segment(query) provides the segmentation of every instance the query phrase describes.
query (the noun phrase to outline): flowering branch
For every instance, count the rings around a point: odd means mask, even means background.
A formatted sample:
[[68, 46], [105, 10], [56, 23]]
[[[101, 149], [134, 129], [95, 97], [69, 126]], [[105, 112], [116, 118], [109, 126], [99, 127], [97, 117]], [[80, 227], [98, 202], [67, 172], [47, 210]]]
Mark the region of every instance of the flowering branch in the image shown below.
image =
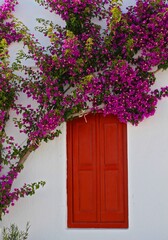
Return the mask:
[[24, 162], [29, 155], [30, 150], [25, 146], [21, 148], [15, 141], [12, 136], [7, 136], [6, 131], [6, 126], [10, 117], [10, 112], [15, 109], [17, 105], [16, 102], [18, 98], [19, 91], [21, 91], [20, 84], [20, 80], [22, 79], [13, 72], [20, 66], [15, 64], [14, 68], [10, 66], [8, 50], [8, 46], [11, 42], [20, 40], [23, 36], [21, 32], [17, 31], [16, 21], [15, 20], [11, 13], [14, 9], [14, 7], [17, 3], [17, 1], [9, 0], [5, 0], [4, 4], [0, 8], [0, 30], [0, 94], [0, 174], [0, 220], [2, 219], [2, 215], [8, 213], [7, 209], [10, 205], [13, 206], [15, 201], [22, 197], [29, 195], [33, 195], [40, 186], [44, 186], [45, 183], [41, 181], [41, 182], [29, 184], [24, 184], [24, 186], [19, 189], [19, 188], [12, 189], [13, 184], [18, 175], [21, 171], [23, 167]]

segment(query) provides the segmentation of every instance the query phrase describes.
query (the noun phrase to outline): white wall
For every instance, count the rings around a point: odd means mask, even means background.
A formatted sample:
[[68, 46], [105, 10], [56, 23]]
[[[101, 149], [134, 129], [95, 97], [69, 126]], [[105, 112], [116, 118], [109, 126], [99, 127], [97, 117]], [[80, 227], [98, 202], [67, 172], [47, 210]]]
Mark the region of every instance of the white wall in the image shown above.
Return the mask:
[[[128, 125], [128, 162], [129, 166], [128, 170], [129, 180], [129, 229], [124, 230], [114, 229], [67, 229], [66, 178], [66, 124], [62, 125], [62, 134], [59, 138], [52, 141], [47, 144], [44, 143], [36, 152], [31, 154], [22, 173], [17, 180], [16, 186], [22, 186], [24, 182], [32, 182], [41, 180], [45, 180], [47, 183], [45, 187], [39, 190], [35, 196], [22, 199], [12, 208], [10, 208], [10, 213], [3, 218], [2, 226], [9, 226], [10, 223], [16, 223], [23, 230], [27, 221], [30, 221], [31, 227], [29, 233], [29, 240], [125, 240], [168, 240], [168, 189], [167, 185], [168, 181], [168, 129], [167, 125], [168, 121], [168, 98], [159, 103], [157, 111], [154, 117], [146, 120], [137, 127]], [[32, 31], [35, 24], [35, 17], [40, 17], [53, 18], [53, 15], [37, 5], [33, 0], [19, 0], [20, 5], [17, 8], [16, 15], [29, 26]], [[168, 71], [158, 74], [158, 79], [163, 85], [168, 83]], [[17, 44], [13, 44], [13, 49], [17, 48]], [[129, 0], [127, 4], [132, 2]]]

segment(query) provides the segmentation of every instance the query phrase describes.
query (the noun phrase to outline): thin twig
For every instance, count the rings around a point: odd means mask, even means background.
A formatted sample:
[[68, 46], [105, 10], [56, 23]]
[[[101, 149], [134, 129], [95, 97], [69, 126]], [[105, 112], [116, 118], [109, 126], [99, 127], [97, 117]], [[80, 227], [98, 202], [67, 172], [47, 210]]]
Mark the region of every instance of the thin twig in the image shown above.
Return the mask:
[[71, 84], [67, 87], [68, 88], [64, 90], [63, 94], [64, 94], [72, 87]]
[[155, 74], [160, 71], [162, 70], [160, 69], [158, 69], [153, 72], [151, 73]]

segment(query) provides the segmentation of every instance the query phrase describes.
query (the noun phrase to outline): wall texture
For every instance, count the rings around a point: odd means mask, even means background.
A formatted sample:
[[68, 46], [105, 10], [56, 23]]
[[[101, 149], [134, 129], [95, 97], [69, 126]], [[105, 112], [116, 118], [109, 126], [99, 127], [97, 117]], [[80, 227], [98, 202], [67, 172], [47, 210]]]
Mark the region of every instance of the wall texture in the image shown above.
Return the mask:
[[[128, 124], [128, 145], [129, 207], [129, 228], [125, 230], [113, 229], [67, 229], [66, 180], [66, 124], [61, 125], [62, 133], [59, 139], [52, 141], [47, 144], [42, 144], [38, 150], [30, 156], [21, 175], [20, 175], [15, 184], [17, 186], [22, 186], [24, 182], [32, 182], [41, 180], [45, 180], [47, 184], [44, 188], [39, 190], [35, 196], [22, 199], [14, 206], [16, 207], [10, 209], [10, 213], [3, 218], [2, 226], [9, 226], [10, 223], [16, 223], [23, 230], [28, 220], [31, 224], [29, 240], [127, 240], [168, 240], [168, 234], [167, 228], [168, 220], [168, 190], [167, 186], [168, 178], [168, 104], [168, 99], [164, 99], [159, 105], [155, 116], [146, 120], [137, 127], [134, 127]], [[20, 0], [16, 10], [16, 16], [21, 20], [34, 32], [35, 18], [38, 17], [49, 18], [62, 24], [64, 23], [58, 18], [57, 19], [50, 13], [40, 7], [32, 0]], [[163, 85], [168, 84], [168, 71], [157, 75], [159, 82], [156, 84]], [[12, 58], [17, 49], [22, 46], [15, 43], [11, 46]], [[124, 0], [124, 6], [133, 4], [135, 0]], [[45, 45], [45, 41], [40, 34], [38, 36]], [[4, 1], [0, 0], [0, 3]]]

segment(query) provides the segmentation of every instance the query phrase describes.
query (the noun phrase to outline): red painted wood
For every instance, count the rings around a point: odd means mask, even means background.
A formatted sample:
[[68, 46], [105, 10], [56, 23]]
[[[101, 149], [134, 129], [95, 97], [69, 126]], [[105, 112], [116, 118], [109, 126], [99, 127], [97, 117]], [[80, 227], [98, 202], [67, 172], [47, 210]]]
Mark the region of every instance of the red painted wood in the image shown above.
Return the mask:
[[128, 211], [127, 190], [127, 163], [126, 148], [127, 144], [126, 137], [126, 125], [119, 122], [116, 117], [112, 116], [103, 117], [103, 115], [99, 114], [93, 115], [91, 114], [87, 116], [87, 124], [83, 118], [75, 119], [67, 124], [67, 146], [68, 168], [68, 176], [67, 180], [68, 194], [68, 227], [85, 228], [89, 227], [100, 228], [124, 228], [128, 227]]
[[124, 179], [123, 170], [124, 164], [123, 160], [124, 156], [123, 148], [124, 150], [123, 133], [122, 135], [123, 129], [123, 125], [117, 119], [110, 116], [105, 117], [101, 116], [100, 119], [100, 128], [99, 132], [100, 136], [99, 138], [100, 144], [100, 155], [101, 187], [101, 222], [124, 222], [125, 216], [125, 208], [124, 203], [125, 199], [124, 192]]

